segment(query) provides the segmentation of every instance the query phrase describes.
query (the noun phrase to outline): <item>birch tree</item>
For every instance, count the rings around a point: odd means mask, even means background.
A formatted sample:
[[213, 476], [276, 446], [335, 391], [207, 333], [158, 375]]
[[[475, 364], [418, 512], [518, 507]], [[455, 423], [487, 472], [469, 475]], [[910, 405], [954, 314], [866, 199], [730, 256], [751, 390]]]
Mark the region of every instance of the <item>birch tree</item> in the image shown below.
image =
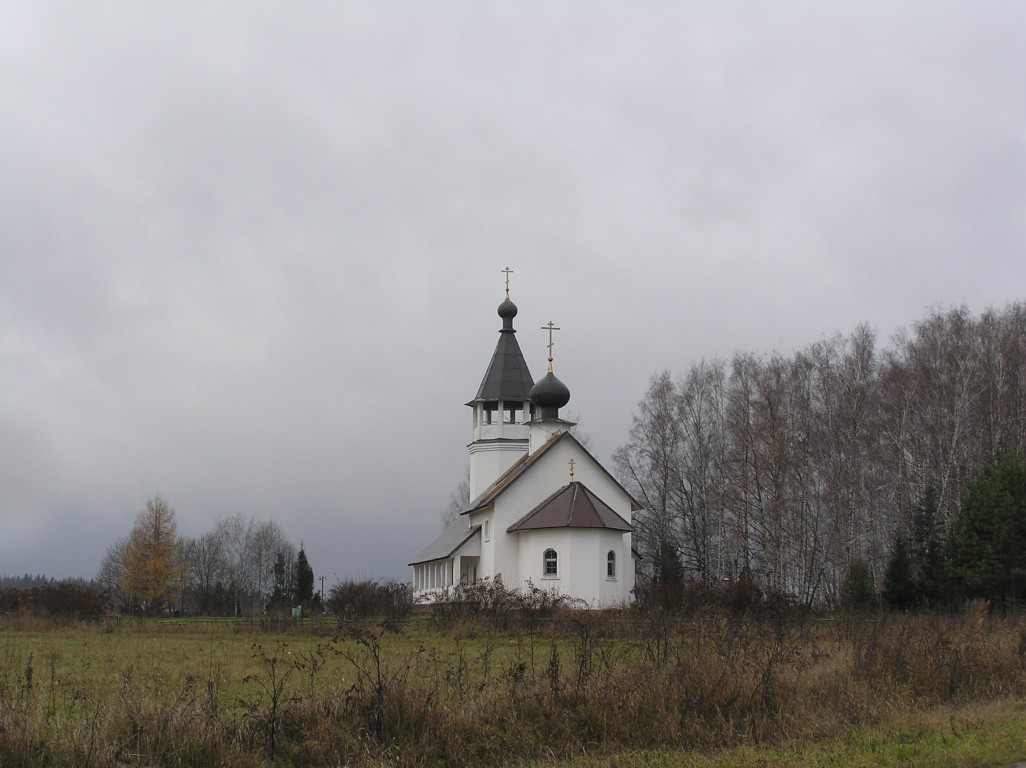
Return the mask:
[[682, 434], [677, 415], [677, 391], [669, 372], [665, 371], [652, 377], [647, 393], [639, 404], [639, 413], [634, 417], [627, 444], [618, 449], [613, 456], [619, 479], [643, 506], [635, 516], [636, 535], [634, 540], [646, 556], [651, 578], [658, 582], [680, 580], [679, 531], [673, 505], [678, 486], [681, 460]]

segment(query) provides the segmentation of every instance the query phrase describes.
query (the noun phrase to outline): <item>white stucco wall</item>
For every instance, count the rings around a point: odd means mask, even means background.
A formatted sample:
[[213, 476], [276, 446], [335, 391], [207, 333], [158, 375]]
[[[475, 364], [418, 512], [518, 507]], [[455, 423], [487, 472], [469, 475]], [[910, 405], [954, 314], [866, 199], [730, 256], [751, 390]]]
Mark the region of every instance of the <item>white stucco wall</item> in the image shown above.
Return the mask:
[[[590, 607], [614, 607], [630, 601], [631, 594], [625, 570], [622, 566], [629, 550], [625, 545], [625, 534], [605, 529], [579, 529], [557, 528], [519, 532], [519, 567], [521, 578], [520, 588], [526, 588], [528, 583], [542, 589], [549, 589], [581, 599]], [[544, 552], [549, 549], [555, 550], [558, 556], [558, 574], [555, 579], [544, 575]], [[616, 575], [611, 579], [607, 577], [607, 556], [611, 550], [616, 556]]]
[[[494, 578], [498, 573], [507, 587], [524, 589], [529, 581], [539, 588], [551, 587], [565, 594], [579, 597], [592, 606], [610, 606], [629, 601], [634, 584], [634, 563], [631, 554], [631, 535], [604, 529], [572, 529], [562, 528], [507, 534], [507, 528], [553, 493], [569, 483], [569, 458], [575, 458], [575, 480], [583, 483], [626, 521], [631, 523], [631, 500], [615, 482], [572, 441], [564, 440], [554, 446], [496, 499], [493, 507], [471, 515], [470, 525], [489, 525], [489, 537], [482, 535], [478, 574], [480, 578]], [[560, 555], [560, 578], [553, 580], [542, 578], [542, 554], [547, 547], [553, 547]], [[606, 558], [610, 550], [616, 552], [616, 579], [606, 580]]]
[[482, 493], [515, 463], [527, 453], [527, 441], [515, 441], [506, 439], [502, 441], [473, 443], [469, 448], [470, 458], [470, 474], [469, 483], [470, 499], [472, 500]]

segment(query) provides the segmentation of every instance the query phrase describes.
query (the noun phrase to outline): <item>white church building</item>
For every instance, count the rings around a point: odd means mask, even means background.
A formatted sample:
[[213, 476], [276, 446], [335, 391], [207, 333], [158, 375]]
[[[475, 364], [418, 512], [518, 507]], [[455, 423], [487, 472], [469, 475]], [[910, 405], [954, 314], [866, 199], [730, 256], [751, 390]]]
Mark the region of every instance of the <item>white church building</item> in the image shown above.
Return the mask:
[[558, 411], [570, 401], [570, 391], [552, 372], [552, 331], [557, 329], [549, 322], [548, 373], [535, 383], [514, 334], [513, 321], [519, 311], [509, 297], [507, 272], [506, 298], [497, 310], [502, 322], [498, 343], [475, 398], [467, 404], [473, 411], [472, 440], [469, 445], [471, 500], [455, 523], [412, 558], [414, 595], [425, 602], [454, 585], [499, 578], [507, 588], [525, 590], [535, 586], [581, 600], [590, 607], [616, 607], [629, 601], [636, 577], [631, 545], [632, 513], [639, 508], [633, 498], [569, 431], [574, 423], [561, 419]]

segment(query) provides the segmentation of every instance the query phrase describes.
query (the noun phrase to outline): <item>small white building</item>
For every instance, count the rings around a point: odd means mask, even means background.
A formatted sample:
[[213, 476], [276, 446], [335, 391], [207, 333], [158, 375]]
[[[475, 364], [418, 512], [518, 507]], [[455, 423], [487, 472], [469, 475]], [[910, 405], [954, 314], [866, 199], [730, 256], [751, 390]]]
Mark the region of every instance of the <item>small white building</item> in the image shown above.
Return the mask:
[[551, 323], [548, 373], [535, 384], [516, 339], [512, 322], [518, 311], [506, 288], [506, 298], [497, 310], [503, 324], [495, 351], [475, 398], [467, 404], [473, 411], [472, 441], [468, 446], [470, 457], [470, 502], [457, 521], [413, 558], [415, 596], [425, 601], [452, 585], [500, 577], [507, 588], [526, 590], [533, 586], [576, 598], [593, 607], [617, 606], [629, 602], [636, 577], [631, 544], [632, 514], [639, 507], [630, 495], [569, 431], [573, 424], [560, 418], [558, 412], [570, 399], [569, 389], [552, 374]]

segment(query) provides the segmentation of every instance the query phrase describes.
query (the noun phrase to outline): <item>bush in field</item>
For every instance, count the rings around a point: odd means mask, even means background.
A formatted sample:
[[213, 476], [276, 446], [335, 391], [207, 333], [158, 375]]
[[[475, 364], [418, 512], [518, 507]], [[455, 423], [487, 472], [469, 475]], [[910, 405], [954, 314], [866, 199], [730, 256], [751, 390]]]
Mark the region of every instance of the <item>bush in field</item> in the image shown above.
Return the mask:
[[35, 588], [31, 592], [33, 606], [36, 611], [51, 615], [66, 616], [93, 617], [101, 616], [104, 612], [104, 600], [102, 594], [94, 587], [68, 582], [57, 582]]
[[439, 625], [444, 627], [463, 622], [483, 622], [493, 628], [504, 629], [523, 623], [551, 617], [561, 610], [584, 607], [584, 602], [551, 590], [546, 590], [530, 585], [526, 591], [506, 588], [500, 576], [493, 580], [486, 579], [470, 584], [459, 584], [437, 594], [431, 606], [432, 616]]
[[348, 581], [337, 584], [331, 588], [325, 602], [327, 609], [341, 618], [348, 620], [380, 617], [396, 620], [405, 618], [412, 608], [412, 595], [408, 585], [393, 581], [381, 582], [374, 580]]

